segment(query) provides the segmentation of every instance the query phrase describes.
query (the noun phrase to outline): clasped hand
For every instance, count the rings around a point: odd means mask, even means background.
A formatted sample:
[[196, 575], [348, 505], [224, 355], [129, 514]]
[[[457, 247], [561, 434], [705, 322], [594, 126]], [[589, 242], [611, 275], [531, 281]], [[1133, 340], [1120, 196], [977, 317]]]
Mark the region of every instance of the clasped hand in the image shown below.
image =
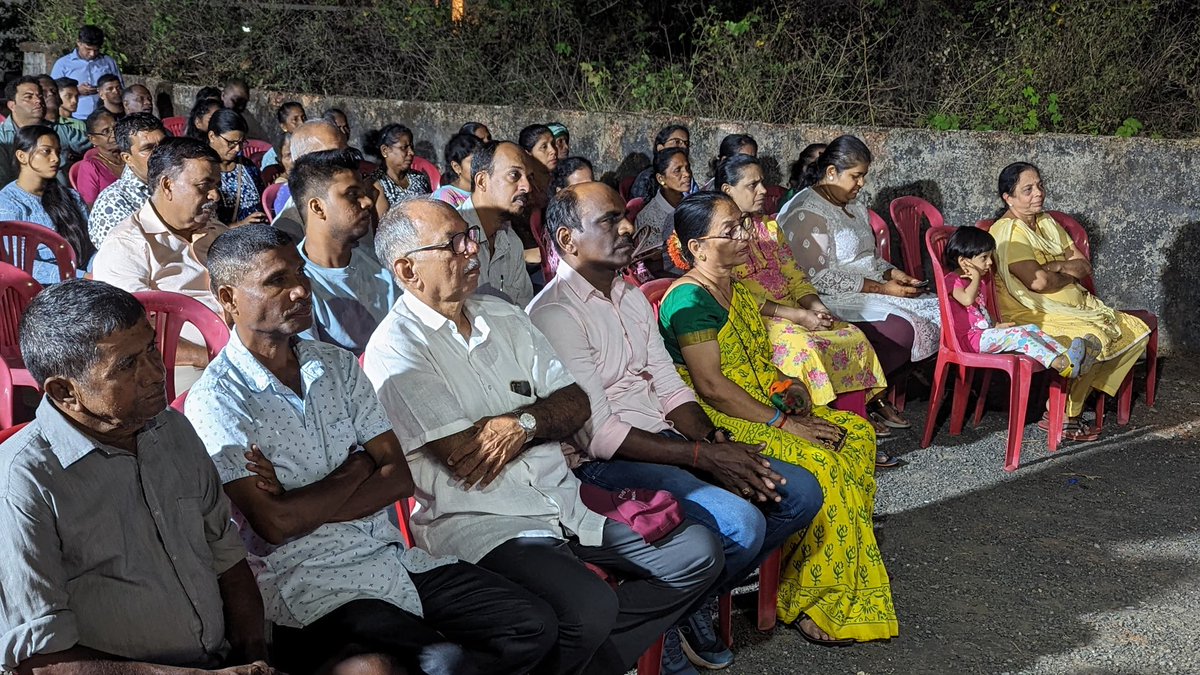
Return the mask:
[[527, 440], [527, 433], [512, 414], [482, 419], [476, 426], [477, 434], [453, 452], [447, 460], [447, 465], [466, 488], [477, 486], [486, 487], [501, 473], [509, 461], [517, 456]]

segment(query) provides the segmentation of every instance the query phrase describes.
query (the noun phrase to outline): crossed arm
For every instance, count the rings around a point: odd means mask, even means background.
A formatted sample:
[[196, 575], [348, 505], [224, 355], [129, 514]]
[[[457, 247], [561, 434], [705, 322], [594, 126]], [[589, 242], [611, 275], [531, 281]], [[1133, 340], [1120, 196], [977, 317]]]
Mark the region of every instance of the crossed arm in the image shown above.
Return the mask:
[[1068, 259], [1064, 261], [1050, 261], [1041, 265], [1035, 260], [1025, 260], [1009, 264], [1009, 271], [1015, 276], [1031, 291], [1043, 294], [1057, 291], [1092, 275], [1093, 271], [1090, 262], [1076, 249], [1072, 247]]

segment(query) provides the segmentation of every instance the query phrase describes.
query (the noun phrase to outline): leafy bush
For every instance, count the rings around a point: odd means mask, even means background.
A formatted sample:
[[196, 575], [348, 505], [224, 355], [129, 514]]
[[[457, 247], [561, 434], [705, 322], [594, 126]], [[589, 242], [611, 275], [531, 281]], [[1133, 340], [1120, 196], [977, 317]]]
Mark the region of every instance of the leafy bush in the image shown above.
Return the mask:
[[128, 70], [181, 82], [210, 83], [235, 74], [262, 88], [385, 98], [594, 110], [655, 112], [784, 123], [814, 123], [1096, 134], [1190, 136], [1200, 129], [1200, 6], [1192, 0], [769, 0], [748, 13], [734, 0], [675, 0], [671, 3], [633, 3], [616, 0], [468, 0], [465, 21], [451, 21], [449, 0], [308, 0], [309, 4], [158, 0], [31, 0], [28, 20], [34, 39], [70, 45], [80, 21], [98, 22], [114, 38], [111, 44]]

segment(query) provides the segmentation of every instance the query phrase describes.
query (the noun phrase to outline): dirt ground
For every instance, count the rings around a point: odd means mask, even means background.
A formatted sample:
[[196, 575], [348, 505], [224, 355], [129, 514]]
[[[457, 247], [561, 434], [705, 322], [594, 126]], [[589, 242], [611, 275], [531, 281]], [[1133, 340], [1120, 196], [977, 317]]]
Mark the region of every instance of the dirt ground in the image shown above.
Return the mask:
[[[953, 438], [944, 419], [930, 449], [917, 448], [929, 402], [919, 394], [907, 410], [915, 426], [884, 446], [911, 461], [908, 467], [880, 474], [876, 514], [887, 514], [877, 530], [887, 563], [900, 620], [900, 636], [888, 642], [833, 649], [809, 645], [790, 627], [778, 626], [770, 636], [756, 632], [748, 609], [735, 616], [735, 663], [726, 673], [882, 675], [888, 673], [1200, 673], [1200, 470], [1200, 362], [1178, 358], [1162, 362], [1156, 408], [1146, 408], [1139, 376], [1131, 423], [1118, 427], [1111, 402], [1101, 440], [1086, 444], [1069, 444], [1052, 456], [1045, 449], [1045, 434], [1031, 424], [1026, 427], [1021, 469], [1011, 474], [1002, 471], [1006, 410], [996, 386], [982, 425]], [[739, 607], [748, 607], [753, 596], [738, 598]]]

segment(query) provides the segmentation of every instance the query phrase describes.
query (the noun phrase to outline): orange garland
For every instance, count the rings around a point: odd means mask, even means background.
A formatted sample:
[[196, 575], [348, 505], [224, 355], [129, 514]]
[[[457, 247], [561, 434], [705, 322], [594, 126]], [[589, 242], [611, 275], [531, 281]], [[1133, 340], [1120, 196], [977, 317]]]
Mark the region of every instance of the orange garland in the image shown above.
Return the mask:
[[676, 233], [672, 233], [667, 240], [667, 251], [672, 261], [678, 269], [685, 270], [690, 270], [692, 266], [686, 260], [683, 255], [681, 243]]

